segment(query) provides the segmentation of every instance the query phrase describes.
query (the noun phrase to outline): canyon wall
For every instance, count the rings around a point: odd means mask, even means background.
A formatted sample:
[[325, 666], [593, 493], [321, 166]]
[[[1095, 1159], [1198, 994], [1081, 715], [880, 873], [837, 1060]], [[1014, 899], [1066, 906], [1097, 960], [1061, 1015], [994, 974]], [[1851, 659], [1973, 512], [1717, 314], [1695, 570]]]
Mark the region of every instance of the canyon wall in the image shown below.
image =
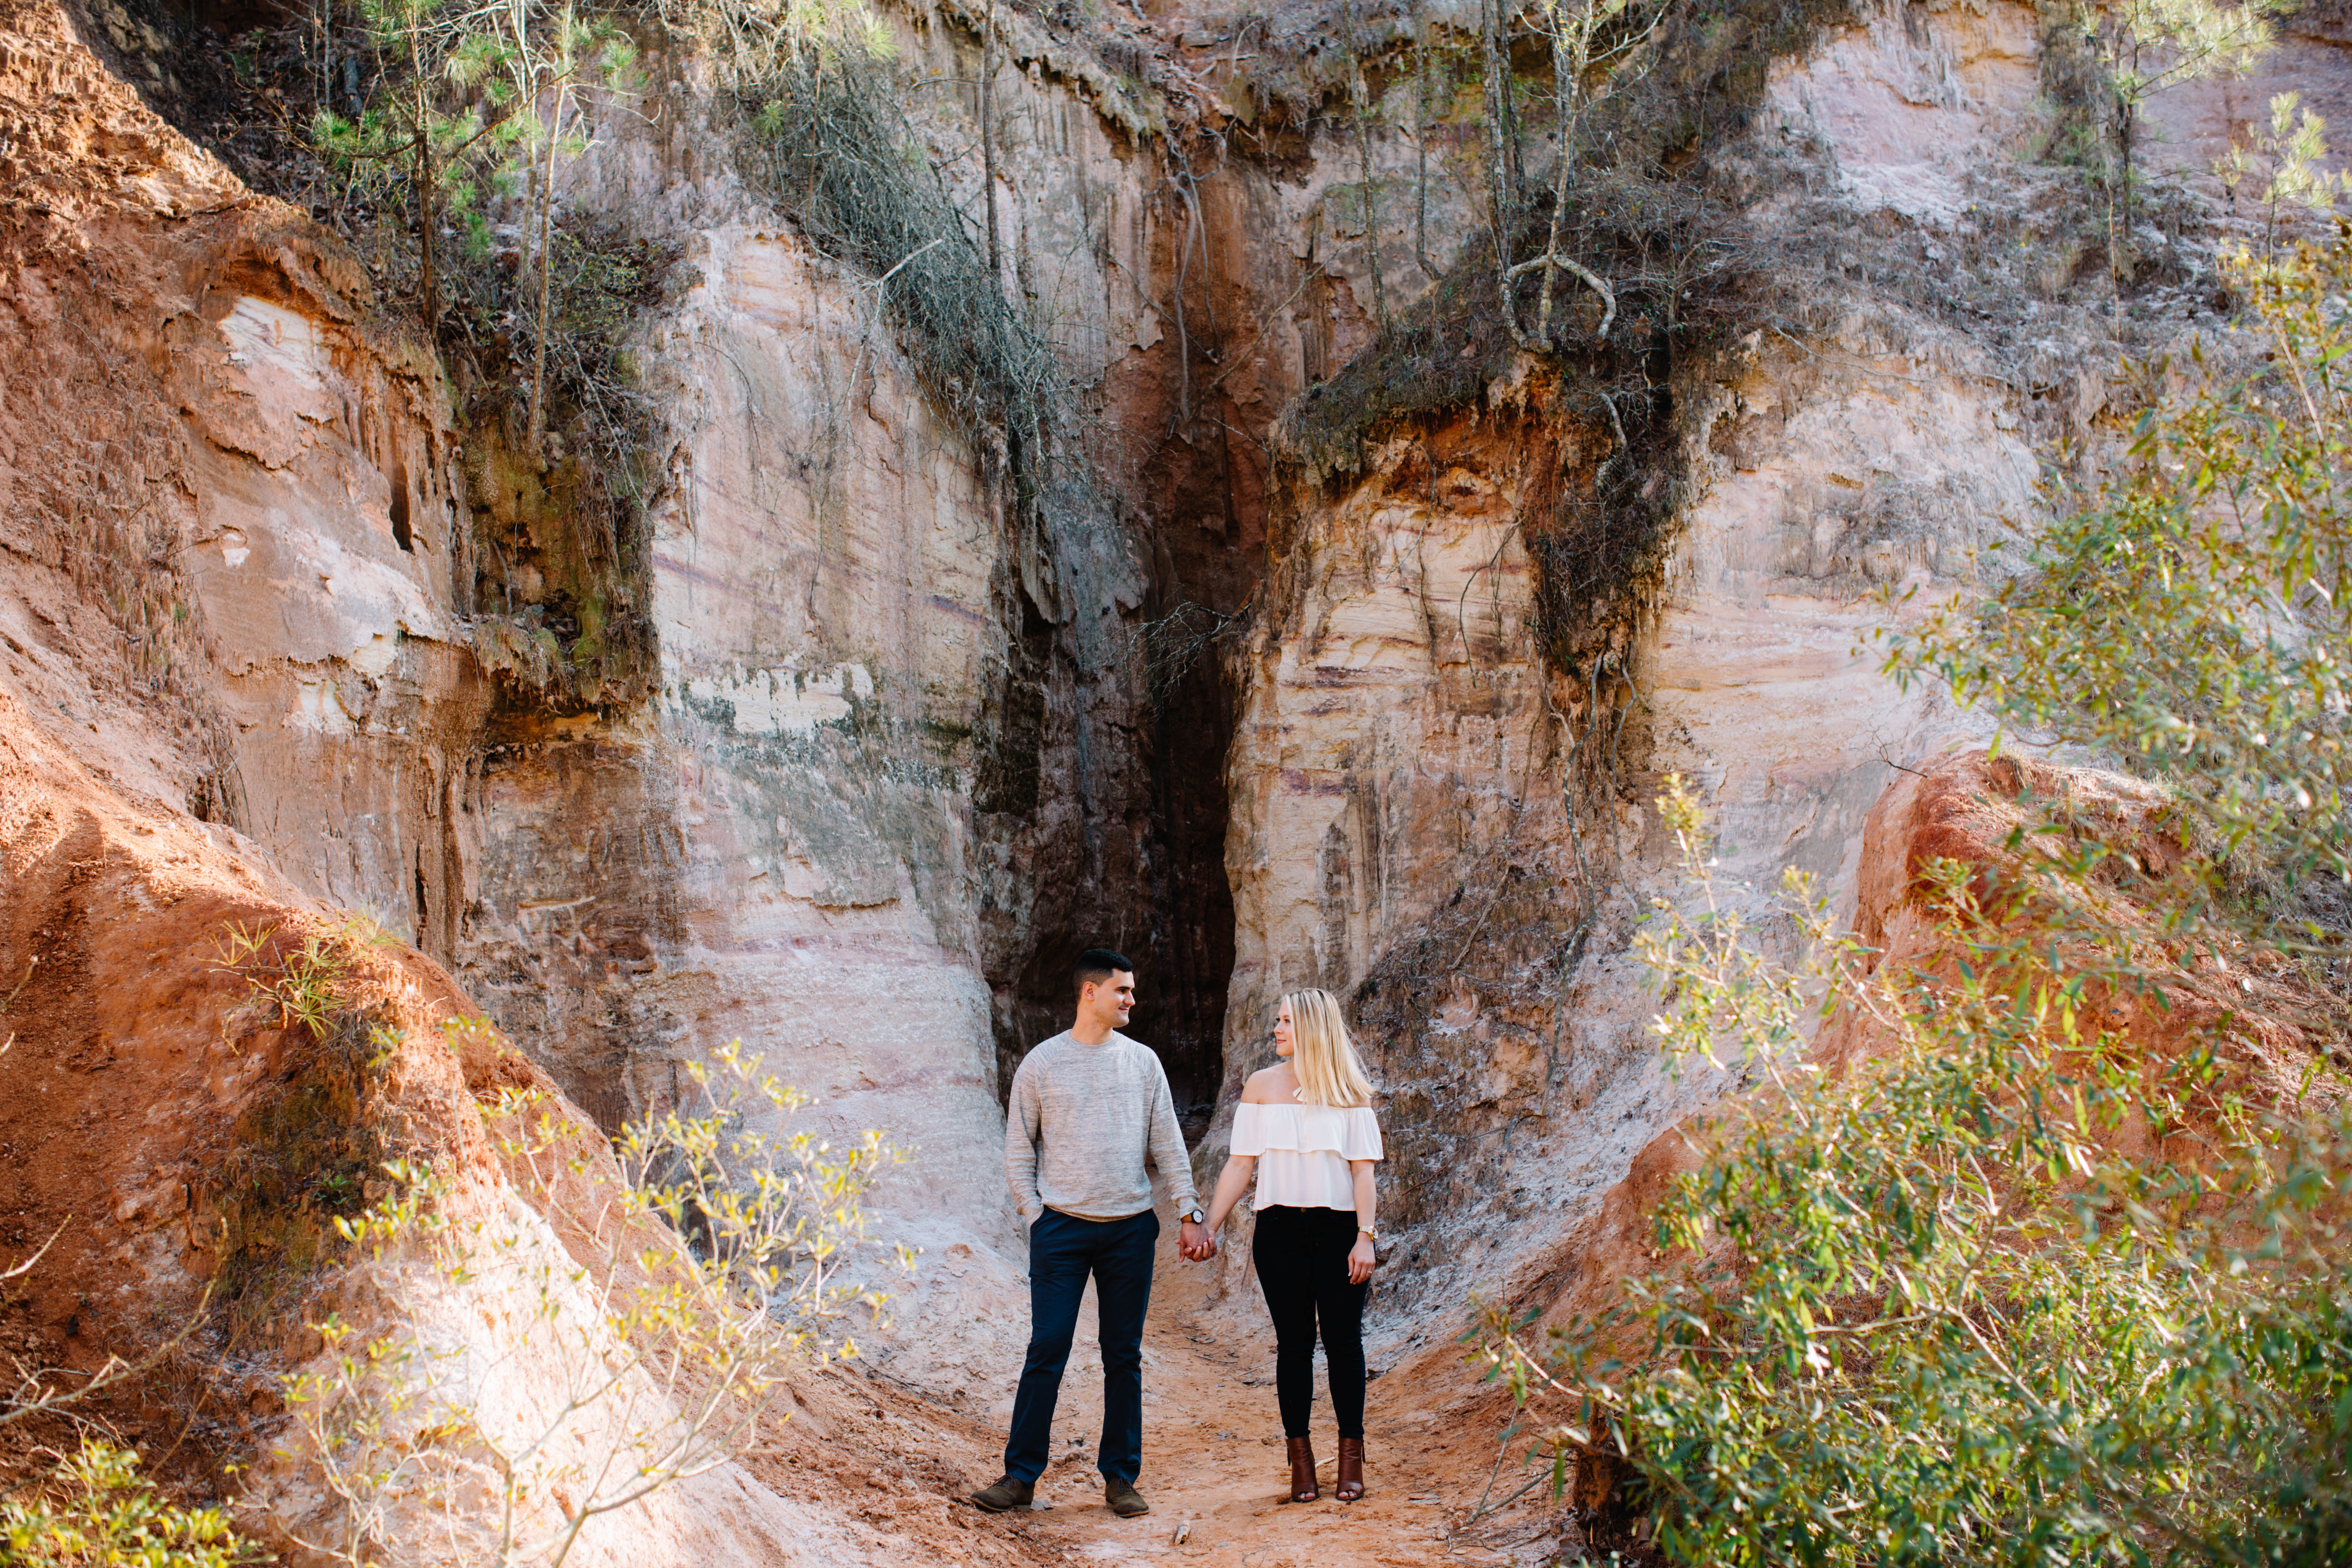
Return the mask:
[[[1629, 941], [1652, 903], [1691, 897], [1652, 802], [1673, 773], [1709, 809], [1719, 890], [1775, 931], [1769, 897], [1790, 869], [1809, 874], [1842, 920], [1853, 920], [1864, 818], [1902, 770], [1989, 732], [1931, 682], [1902, 686], [1881, 670], [1894, 635], [1931, 605], [1978, 592], [2009, 568], [1999, 544], [2046, 504], [2043, 480], [2063, 451], [2076, 476], [2114, 437], [2116, 359], [2178, 352], [2215, 323], [2213, 258], [2252, 232], [2205, 174], [2242, 122], [2245, 83], [2200, 83], [2161, 105], [2179, 232], [2142, 236], [2171, 277], [2136, 294], [2128, 321], [2071, 289], [2105, 263], [2104, 238], [2075, 205], [2079, 175], [2038, 161], [2052, 132], [2033, 12], [1994, 4], [1881, 8], [1774, 65], [1751, 132], [1726, 151], [1727, 176], [1755, 193], [1749, 242], [1797, 277], [1809, 332], [1766, 324], [1670, 385], [1683, 492], [1664, 556], [1622, 592], [1621, 647], [1566, 671], [1547, 658], [1538, 541], [1549, 495], [1619, 447], [1591, 384], [1523, 358], [1486, 386], [1474, 410], [1366, 435], [1358, 472], [1329, 472], [1320, 446], [1280, 458], [1274, 546], [1261, 610], [1233, 664], [1241, 711], [1227, 764], [1234, 807], [1226, 857], [1240, 935], [1227, 1013], [1227, 1107], [1247, 1073], [1274, 1060], [1265, 1024], [1284, 990], [1319, 984], [1348, 997], [1391, 1111], [1389, 1280], [1375, 1363], [1444, 1352], [1465, 1294], [1535, 1290], [1658, 1133], [1739, 1081], [1739, 1069], [1668, 1071], [1646, 1027], [1653, 1005]], [[2327, 43], [2290, 30], [2262, 69], [2269, 85], [2333, 90]], [[1212, 1296], [1232, 1311], [1256, 1310], [1243, 1247], [1231, 1247]], [[1198, 1157], [1208, 1172], [1222, 1159], [1223, 1115]]]
[[[1350, 354], [1367, 331], [1344, 268], [1316, 252], [1326, 189], [1345, 173], [1313, 161], [1281, 180], [1238, 158], [1195, 174], [1105, 108], [1100, 82], [1013, 25], [996, 68], [998, 204], [1006, 279], [1062, 353], [1084, 438], [1066, 456], [1080, 470], [1045, 532], [1019, 518], [970, 429], [943, 416], [867, 279], [808, 243], [754, 182], [697, 169], [710, 140], [684, 94], [611, 121], [570, 197], [589, 209], [667, 215], [692, 281], [639, 345], [646, 395], [659, 415], [669, 483], [649, 510], [648, 609], [660, 659], [655, 700], [640, 710], [543, 717], [496, 706], [483, 717], [456, 817], [467, 837], [464, 917], [444, 952], [474, 994], [607, 1126], [673, 1100], [683, 1065], [739, 1037], [815, 1095], [826, 1128], [886, 1127], [917, 1159], [889, 1188], [880, 1224], [931, 1258], [880, 1349], [891, 1373], [941, 1394], [1003, 1394], [1023, 1331], [989, 1306], [1019, 1290], [1022, 1247], [1000, 1173], [1002, 1090], [1022, 1049], [1066, 1024], [1066, 964], [1088, 944], [1133, 951], [1148, 988], [1136, 1033], [1161, 1050], [1181, 1100], [1205, 1111], [1218, 1087], [1231, 910], [1221, 908], [1223, 686], [1213, 657], [1154, 686], [1152, 626], [1190, 605], [1229, 615], [1250, 595], [1262, 556], [1266, 462], [1251, 447], [1288, 396]], [[897, 57], [916, 86], [914, 120], [964, 210], [982, 205], [973, 160], [981, 51], [971, 18], [931, 13], [899, 29]], [[1439, 201], [1465, 202], [1440, 165]]]
[[[1864, 817], [1897, 772], [1981, 730], [1930, 689], [1886, 680], [1875, 634], [2003, 569], [1990, 545], [2039, 506], [2045, 463], [2112, 437], [2117, 352], [2158, 352], [2216, 319], [2210, 257], [2247, 229], [2214, 189], [2185, 177], [2129, 319], [2081, 281], [2105, 264], [2077, 171], [2043, 163], [2039, 24], [2021, 5], [1876, 10], [1779, 63], [1722, 160], [1755, 253], [1805, 299], [1659, 380], [1666, 438], [1643, 453], [1672, 516], [1656, 554], [1602, 596], [1609, 651], [1566, 662], [1548, 642], [1543, 510], [1626, 447], [1590, 365], [1512, 354], [1461, 404], [1367, 424], [1342, 466], [1276, 415], [1312, 404], [1482, 243], [1475, 91], [1401, 69], [1371, 75], [1378, 125], [1357, 134], [1340, 13], [1110, 15], [1089, 38], [1009, 11], [992, 48], [965, 7], [890, 15], [913, 127], [954, 207], [982, 210], [979, 76], [989, 69], [1003, 289], [1061, 358], [1066, 487], [1042, 512], [1014, 504], [1003, 448], [896, 332], [875, 277], [814, 241], [785, 192], [756, 180], [702, 61], [664, 58], [643, 96], [599, 106], [594, 147], [564, 169], [562, 204], [660, 250], [659, 287], [622, 345], [646, 436], [642, 492], [596, 514], [566, 430], [534, 461], [512, 414], [437, 362], [349, 250], [190, 139], [168, 17], [16, 5], [0, 54], [11, 203], [0, 259], [0, 624], [11, 734], [194, 856], [266, 870], [272, 910], [362, 910], [415, 952], [444, 1009], [483, 1008], [583, 1117], [605, 1131], [686, 1099], [688, 1068], [738, 1037], [818, 1101], [807, 1121], [836, 1136], [880, 1126], [917, 1156], [881, 1192], [874, 1228], [925, 1254], [875, 1357], [887, 1376], [982, 1416], [1007, 1403], [1022, 1338], [1023, 1244], [1000, 1176], [1002, 1090], [1022, 1049], [1063, 1026], [1067, 961], [1096, 942], [1135, 952], [1147, 991], [1136, 1031], [1161, 1051], [1213, 1175], [1238, 1082], [1265, 1061], [1273, 998], [1311, 984], [1347, 996], [1391, 1099], [1390, 1240], [1375, 1364], [1453, 1340], [1465, 1293], [1519, 1289], [1663, 1130], [1732, 1080], [1663, 1070], [1630, 936], [1652, 900], [1685, 896], [1651, 801], [1676, 773], [1713, 808], [1727, 876], [1758, 889], [1796, 868], [1851, 912]], [[2244, 84], [2168, 100], [2171, 166], [2192, 176], [2247, 113]], [[41, 909], [10, 892], [0, 983], [64, 952]], [[2264, 68], [2269, 84], [2331, 83], [2322, 43], [2293, 37]], [[1244, 1245], [1231, 1247], [1207, 1297], [1255, 1320]], [[1368, 17], [1372, 52], [1461, 15]], [[125, 1165], [119, 1203], [156, 1179]]]
[[[561, 430], [543, 466], [519, 457], [511, 426], [486, 440], [477, 395], [446, 380], [339, 249], [181, 139], [100, 71], [67, 20], [45, 50], [79, 61], [90, 103], [141, 130], [128, 190], [192, 169], [137, 231], [113, 212], [106, 263], [136, 276], [114, 319], [119, 352], [163, 367], [153, 384], [111, 388], [115, 413], [151, 437], [133, 482], [175, 509], [155, 548], [182, 647], [169, 683], [188, 739], [147, 787], [242, 834], [306, 892], [371, 915], [433, 957], [606, 1129], [677, 1100], [684, 1067], [738, 1037], [813, 1095], [824, 1128], [884, 1127], [918, 1157], [886, 1194], [880, 1224], [934, 1259], [901, 1309], [894, 1372], [947, 1394], [999, 1382], [1019, 1331], [982, 1308], [1018, 1288], [1021, 1247], [999, 1172], [1001, 1086], [1022, 1048], [1061, 1026], [1065, 964], [1089, 943], [1135, 949], [1154, 990], [1138, 1028], [1167, 1055], [1181, 1097], [1204, 1112], [1218, 1088], [1232, 916], [1223, 886], [1224, 690], [1214, 657], [1191, 657], [1155, 691], [1147, 627], [1188, 605], [1230, 616], [1255, 585], [1269, 473], [1261, 438], [1279, 405], [1360, 345], [1364, 225], [1330, 216], [1345, 160], [1189, 169], [1107, 106], [1085, 58], [1013, 25], [996, 70], [1001, 209], [1007, 274], [1066, 358], [1092, 484], [1049, 539], [1024, 529], [969, 426], [946, 416], [890, 329], [868, 279], [823, 254], [719, 153], [732, 133], [684, 79], [604, 114], [595, 148], [566, 171], [565, 202], [660, 235], [678, 258], [630, 355], [656, 442], [635, 607], [622, 540], [597, 537]], [[969, 18], [927, 13], [900, 26], [900, 60], [925, 91], [913, 121], [939, 153], [972, 141], [981, 42]], [[636, 686], [568, 670], [558, 623], [601, 593], [652, 658]], [[155, 36], [108, 15], [90, 38], [140, 80]], [[63, 441], [85, 408], [20, 416], [20, 452]], [[79, 593], [27, 580], [13, 602], [35, 619]], [[1431, 188], [1440, 221], [1467, 200], [1442, 156]], [[962, 205], [977, 205], [977, 169], [945, 163]], [[1387, 137], [1379, 155], [1395, 178], [1414, 154]], [[167, 243], [152, 224], [216, 215]], [[21, 300], [48, 287], [37, 264], [17, 271]], [[167, 111], [173, 82], [142, 82]], [[1400, 291], [1409, 257], [1381, 258]]]

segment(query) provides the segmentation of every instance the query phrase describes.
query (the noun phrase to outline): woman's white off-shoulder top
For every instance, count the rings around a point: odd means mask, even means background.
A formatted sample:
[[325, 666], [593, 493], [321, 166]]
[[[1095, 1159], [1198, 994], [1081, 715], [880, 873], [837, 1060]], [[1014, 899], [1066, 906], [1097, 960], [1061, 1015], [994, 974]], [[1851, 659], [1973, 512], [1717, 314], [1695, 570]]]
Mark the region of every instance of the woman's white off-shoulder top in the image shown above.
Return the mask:
[[1383, 1155], [1382, 1138], [1373, 1109], [1369, 1106], [1341, 1109], [1313, 1104], [1245, 1103], [1238, 1105], [1232, 1133], [1231, 1153], [1256, 1158], [1255, 1210], [1276, 1205], [1354, 1210], [1355, 1201], [1349, 1161], [1380, 1161]]

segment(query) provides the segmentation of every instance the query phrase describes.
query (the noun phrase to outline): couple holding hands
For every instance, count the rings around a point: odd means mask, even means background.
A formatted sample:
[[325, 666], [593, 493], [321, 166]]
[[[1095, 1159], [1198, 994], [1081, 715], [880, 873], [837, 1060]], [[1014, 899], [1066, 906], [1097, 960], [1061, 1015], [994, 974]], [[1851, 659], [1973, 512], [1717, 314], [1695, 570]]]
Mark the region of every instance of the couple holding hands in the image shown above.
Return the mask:
[[1099, 948], [1082, 954], [1072, 971], [1077, 1005], [1072, 1028], [1034, 1047], [1016, 1070], [1008, 1110], [1005, 1169], [1014, 1201], [1029, 1228], [1032, 1331], [1004, 1456], [1004, 1476], [971, 1500], [989, 1512], [1028, 1507], [1049, 1459], [1052, 1419], [1087, 1278], [1096, 1281], [1104, 1381], [1104, 1424], [1097, 1459], [1108, 1508], [1123, 1518], [1150, 1511], [1135, 1485], [1141, 1468], [1141, 1343], [1159, 1230], [1147, 1164], [1169, 1182], [1182, 1224], [1179, 1252], [1194, 1262], [1215, 1257], [1222, 1224], [1255, 1181], [1254, 1261], [1276, 1334], [1276, 1387], [1290, 1462], [1289, 1500], [1309, 1502], [1320, 1497], [1308, 1426], [1317, 1336], [1323, 1342], [1339, 1437], [1334, 1495], [1347, 1502], [1362, 1496], [1364, 1365], [1360, 1319], [1376, 1258], [1374, 1166], [1383, 1153], [1370, 1081], [1331, 994], [1310, 989], [1281, 997], [1273, 1028], [1279, 1062], [1249, 1079], [1232, 1129], [1231, 1153], [1204, 1216], [1163, 1069], [1152, 1050], [1118, 1033], [1135, 1004], [1134, 967], [1124, 956]]

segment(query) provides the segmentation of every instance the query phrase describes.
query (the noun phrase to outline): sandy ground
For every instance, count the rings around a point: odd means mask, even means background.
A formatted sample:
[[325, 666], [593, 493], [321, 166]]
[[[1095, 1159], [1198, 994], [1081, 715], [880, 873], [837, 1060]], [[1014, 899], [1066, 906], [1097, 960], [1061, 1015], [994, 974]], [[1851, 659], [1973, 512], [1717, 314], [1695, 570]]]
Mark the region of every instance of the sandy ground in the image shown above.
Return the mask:
[[[1037, 1544], [1085, 1563], [1182, 1563], [1248, 1568], [1394, 1568], [1439, 1563], [1549, 1564], [1560, 1554], [1559, 1513], [1538, 1497], [1460, 1529], [1476, 1504], [1502, 1423], [1493, 1398], [1463, 1399], [1473, 1388], [1450, 1346], [1373, 1382], [1367, 1416], [1367, 1496], [1351, 1505], [1333, 1500], [1330, 1473], [1337, 1438], [1319, 1366], [1314, 1436], [1324, 1485], [1323, 1500], [1304, 1506], [1286, 1502], [1287, 1470], [1273, 1377], [1272, 1331], [1240, 1312], [1200, 1314], [1156, 1303], [1146, 1338], [1145, 1472], [1138, 1482], [1153, 1510], [1141, 1520], [1119, 1520], [1104, 1506], [1093, 1457], [1101, 1412], [1100, 1374], [1089, 1310], [1056, 1414], [1055, 1460], [1040, 1484], [1036, 1510], [1011, 1526]], [[1421, 1400], [1442, 1391], [1454, 1406], [1431, 1410]], [[1008, 1389], [993, 1413], [1000, 1422], [1011, 1413]], [[982, 1529], [1008, 1528], [992, 1519]]]
[[1413, 1425], [1382, 1410], [1367, 1417], [1367, 1496], [1352, 1505], [1332, 1500], [1330, 1479], [1336, 1435], [1326, 1403], [1318, 1400], [1317, 1445], [1325, 1489], [1324, 1500], [1305, 1506], [1286, 1503], [1287, 1474], [1268, 1352], [1255, 1344], [1192, 1343], [1179, 1331], [1164, 1328], [1156, 1337], [1157, 1397], [1147, 1407], [1146, 1471], [1139, 1483], [1154, 1510], [1146, 1519], [1120, 1521], [1104, 1507], [1091, 1453], [1100, 1406], [1099, 1384], [1066, 1396], [1057, 1431], [1059, 1457], [1041, 1487], [1040, 1532], [1097, 1563], [1176, 1561], [1250, 1568], [1433, 1563], [1444, 1562], [1450, 1517], [1442, 1489], [1418, 1460]]
[[[1181, 1563], [1232, 1568], [1542, 1568], [1575, 1555], [1580, 1535], [1541, 1486], [1522, 1501], [1473, 1521], [1509, 1414], [1498, 1391], [1481, 1388], [1451, 1343], [1428, 1351], [1374, 1379], [1367, 1404], [1368, 1495], [1351, 1505], [1332, 1499], [1330, 1474], [1337, 1436], [1318, 1370], [1315, 1435], [1325, 1486], [1320, 1502], [1292, 1506], [1273, 1377], [1273, 1339], [1255, 1298], [1218, 1301], [1170, 1257], [1164, 1258], [1145, 1341], [1145, 1469], [1139, 1482], [1152, 1512], [1121, 1521], [1104, 1506], [1094, 1458], [1101, 1413], [1100, 1363], [1089, 1297], [1055, 1416], [1055, 1460], [1040, 1484], [1036, 1509], [989, 1516], [966, 1500], [997, 1477], [1018, 1363], [1002, 1369], [1001, 1384], [963, 1412], [867, 1372], [835, 1371], [796, 1393], [796, 1410], [751, 1467], [768, 1486], [821, 1506], [845, 1524], [856, 1560], [875, 1563], [1043, 1564]], [[1026, 1331], [1026, 1300], [1004, 1302], [1005, 1326]], [[1493, 1495], [1505, 1498], [1527, 1477], [1506, 1466]]]

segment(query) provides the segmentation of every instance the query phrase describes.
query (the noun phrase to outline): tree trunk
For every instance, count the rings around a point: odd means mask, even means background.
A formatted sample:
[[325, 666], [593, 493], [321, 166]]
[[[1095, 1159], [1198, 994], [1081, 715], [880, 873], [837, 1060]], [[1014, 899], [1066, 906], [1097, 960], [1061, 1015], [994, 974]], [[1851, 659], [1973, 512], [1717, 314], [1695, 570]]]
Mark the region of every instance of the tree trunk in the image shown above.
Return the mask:
[[1507, 146], [1507, 124], [1509, 91], [1507, 68], [1502, 46], [1502, 0], [1483, 0], [1481, 11], [1489, 148], [1490, 209], [1500, 304], [1516, 340], [1520, 334], [1513, 304], [1510, 234], [1517, 214], [1517, 190], [1511, 179]]
[[1361, 215], [1365, 228], [1376, 329], [1385, 331], [1388, 322], [1384, 299], [1376, 184], [1368, 115], [1371, 96], [1368, 71], [1363, 60], [1355, 9], [1351, 3], [1348, 12], [1349, 40], [1356, 68], [1356, 128], [1362, 183]]
[[2126, 100], [2119, 104], [2117, 132], [2119, 178], [2111, 216], [2111, 260], [2118, 299], [2124, 294], [2133, 270], [2132, 247], [2134, 158], [2136, 135], [2137, 105]]
[[552, 181], [566, 94], [565, 87], [559, 85], [555, 91], [543, 176], [540, 182], [540, 227], [538, 320], [529, 414], [530, 441], [532, 458], [538, 459], [541, 454], [543, 381], [551, 300], [551, 232]]
[[437, 354], [438, 299], [436, 260], [436, 175], [433, 165], [431, 105], [425, 80], [420, 42], [414, 26], [410, 32], [412, 86], [415, 95], [415, 121], [422, 315], [428, 346]]
[[989, 268], [992, 287], [1001, 296], [1003, 290], [999, 220], [996, 193], [997, 172], [994, 153], [992, 102], [992, 82], [994, 71], [994, 0], [990, 0], [984, 21], [980, 105]]
[[1495, 0], [1496, 45], [1500, 65], [1500, 124], [1505, 141], [1509, 187], [1515, 207], [1523, 203], [1527, 183], [1524, 163], [1523, 135], [1517, 105], [1516, 80], [1511, 61], [1511, 45], [1508, 25], [1511, 13], [1505, 8], [1504, 0]]
[[1433, 286], [1440, 276], [1427, 250], [1426, 232], [1428, 173], [1427, 164], [1428, 52], [1425, 16], [1417, 0], [1414, 13], [1416, 80], [1415, 112], [1415, 137], [1417, 165], [1417, 188], [1415, 230], [1415, 260]]
[[[1556, 131], [1559, 145], [1546, 257], [1558, 257], [1562, 242], [1568, 195], [1575, 161], [1575, 96], [1580, 77], [1585, 38], [1589, 37], [1591, 0], [1584, 0], [1583, 23], [1577, 46], [1572, 50], [1566, 37], [1565, 5], [1554, 7], [1552, 42]], [[1533, 336], [1548, 351], [1553, 344], [1551, 327], [1559, 268], [1547, 265], [1542, 273], [1538, 321]]]

